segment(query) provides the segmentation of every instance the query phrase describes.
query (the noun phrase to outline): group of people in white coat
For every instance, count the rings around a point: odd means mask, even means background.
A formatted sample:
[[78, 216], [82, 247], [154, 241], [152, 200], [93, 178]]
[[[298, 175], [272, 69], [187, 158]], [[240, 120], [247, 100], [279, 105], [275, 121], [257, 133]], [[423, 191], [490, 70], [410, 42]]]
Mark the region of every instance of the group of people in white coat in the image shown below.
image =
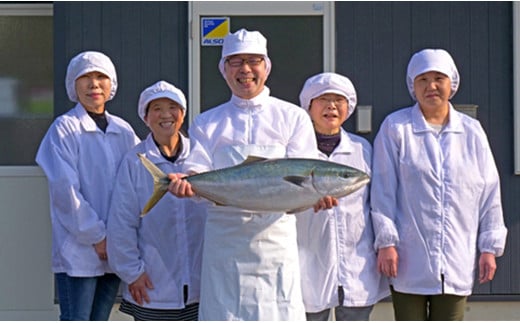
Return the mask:
[[[338, 320], [368, 320], [374, 304], [391, 294], [396, 320], [461, 320], [466, 300], [472, 289], [474, 272], [478, 269], [481, 284], [492, 280], [496, 269], [495, 258], [503, 254], [507, 232], [503, 219], [498, 171], [486, 136], [479, 122], [456, 111], [449, 101], [459, 88], [459, 74], [451, 56], [445, 50], [427, 49], [414, 54], [408, 66], [407, 85], [416, 105], [393, 112], [384, 121], [374, 143], [374, 152], [368, 140], [343, 130], [342, 125], [355, 111], [358, 94], [349, 78], [335, 73], [323, 73], [309, 77], [301, 89], [299, 106], [273, 97], [265, 84], [271, 69], [265, 37], [259, 32], [242, 29], [224, 38], [219, 69], [232, 93], [230, 100], [197, 116], [189, 127], [189, 139], [181, 131], [188, 106], [182, 90], [162, 80], [142, 90], [136, 110], [151, 133], [141, 142], [127, 122], [107, 112], [105, 103], [114, 97], [117, 89], [116, 69], [108, 57], [98, 52], [82, 52], [70, 61], [66, 78], [67, 94], [77, 106], [55, 120], [42, 142], [36, 159], [48, 178], [53, 236], [53, 271], [57, 280], [61, 320], [108, 320], [121, 279], [124, 288], [120, 310], [139, 320], [328, 320], [332, 314]], [[296, 214], [247, 212], [233, 208], [214, 205], [198, 197], [183, 176], [237, 165], [251, 155], [273, 158], [303, 157], [329, 160], [361, 169], [371, 176], [371, 183], [345, 198], [322, 197], [310, 210]], [[153, 189], [153, 180], [136, 154], [143, 154], [170, 176], [169, 191], [145, 217], [139, 216]]]

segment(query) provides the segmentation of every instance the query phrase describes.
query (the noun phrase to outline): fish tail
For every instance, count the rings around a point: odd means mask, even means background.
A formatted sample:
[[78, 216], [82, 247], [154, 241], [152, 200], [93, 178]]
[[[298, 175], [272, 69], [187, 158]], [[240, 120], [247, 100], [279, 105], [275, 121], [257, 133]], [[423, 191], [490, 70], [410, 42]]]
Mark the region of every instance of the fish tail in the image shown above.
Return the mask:
[[149, 171], [153, 178], [154, 184], [154, 189], [152, 195], [144, 207], [140, 215], [142, 218], [157, 204], [160, 199], [164, 196], [168, 189], [169, 180], [166, 174], [142, 154], [137, 153], [138, 156], [145, 167]]

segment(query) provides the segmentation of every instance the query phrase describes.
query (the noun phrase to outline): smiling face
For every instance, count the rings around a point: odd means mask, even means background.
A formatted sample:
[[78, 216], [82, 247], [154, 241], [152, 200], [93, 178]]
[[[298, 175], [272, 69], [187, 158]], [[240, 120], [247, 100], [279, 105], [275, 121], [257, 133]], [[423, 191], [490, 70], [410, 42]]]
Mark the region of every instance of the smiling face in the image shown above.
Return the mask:
[[418, 75], [414, 80], [414, 92], [420, 107], [424, 111], [432, 111], [445, 110], [449, 108], [449, 103], [448, 103], [451, 92], [451, 82], [449, 77], [441, 72], [431, 71]]
[[110, 96], [111, 90], [111, 82], [109, 77], [102, 73], [94, 71], [85, 74], [77, 78], [75, 82], [75, 88], [78, 100], [83, 106], [88, 111], [96, 113], [103, 113], [105, 109], [105, 104]]
[[224, 67], [226, 81], [232, 92], [236, 96], [245, 99], [250, 99], [255, 97], [263, 91], [265, 82], [267, 78], [266, 63], [262, 55], [244, 54], [237, 55], [233, 55], [227, 58]]
[[151, 101], [148, 105], [144, 119], [146, 123], [152, 132], [154, 139], [161, 144], [166, 145], [171, 142], [172, 138], [176, 140], [178, 131], [181, 129], [184, 118], [184, 110], [180, 104], [168, 98], [160, 98]]
[[327, 135], [339, 133], [342, 124], [344, 123], [348, 116], [348, 102], [344, 96], [331, 93], [326, 93], [311, 100], [311, 105], [309, 109], [309, 113], [314, 125], [316, 132]]

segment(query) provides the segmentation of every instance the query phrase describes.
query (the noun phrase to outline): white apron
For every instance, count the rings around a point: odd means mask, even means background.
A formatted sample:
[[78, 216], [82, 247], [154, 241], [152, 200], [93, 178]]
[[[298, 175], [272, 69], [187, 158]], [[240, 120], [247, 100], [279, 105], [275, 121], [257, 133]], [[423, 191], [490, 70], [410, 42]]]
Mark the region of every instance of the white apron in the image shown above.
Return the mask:
[[[255, 320], [260, 321], [283, 320], [305, 320], [305, 312], [301, 294], [299, 264], [296, 233], [295, 217], [284, 213], [272, 214], [246, 213], [233, 208], [209, 206], [205, 232], [204, 250], [202, 259], [201, 294], [199, 320]], [[240, 163], [249, 155], [253, 155], [271, 158], [280, 158], [285, 156], [285, 146], [267, 146], [247, 145], [245, 146], [231, 146], [221, 150], [214, 156], [215, 170]]]

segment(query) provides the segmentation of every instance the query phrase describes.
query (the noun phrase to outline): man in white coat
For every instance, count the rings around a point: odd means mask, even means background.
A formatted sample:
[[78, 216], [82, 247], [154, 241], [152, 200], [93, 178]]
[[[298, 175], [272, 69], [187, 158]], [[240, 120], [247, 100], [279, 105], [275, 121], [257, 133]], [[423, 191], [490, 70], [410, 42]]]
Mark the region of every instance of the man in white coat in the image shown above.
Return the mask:
[[[221, 206], [209, 205], [204, 242], [199, 320], [305, 320], [305, 312], [301, 293], [299, 263], [296, 237], [295, 216], [283, 213], [251, 213]], [[233, 94], [230, 101], [216, 107], [196, 117], [189, 130], [193, 150], [185, 163], [185, 173], [198, 173], [222, 168], [239, 164], [251, 155], [269, 158], [299, 157], [317, 158], [316, 140], [311, 122], [305, 112], [297, 106], [271, 96], [265, 83], [272, 65], [267, 54], [267, 41], [259, 32], [242, 29], [225, 37], [219, 68]], [[194, 196], [188, 181], [179, 180], [182, 174], [171, 174], [170, 192], [178, 196]], [[316, 208], [330, 208], [338, 202], [328, 196], [317, 203]]]

